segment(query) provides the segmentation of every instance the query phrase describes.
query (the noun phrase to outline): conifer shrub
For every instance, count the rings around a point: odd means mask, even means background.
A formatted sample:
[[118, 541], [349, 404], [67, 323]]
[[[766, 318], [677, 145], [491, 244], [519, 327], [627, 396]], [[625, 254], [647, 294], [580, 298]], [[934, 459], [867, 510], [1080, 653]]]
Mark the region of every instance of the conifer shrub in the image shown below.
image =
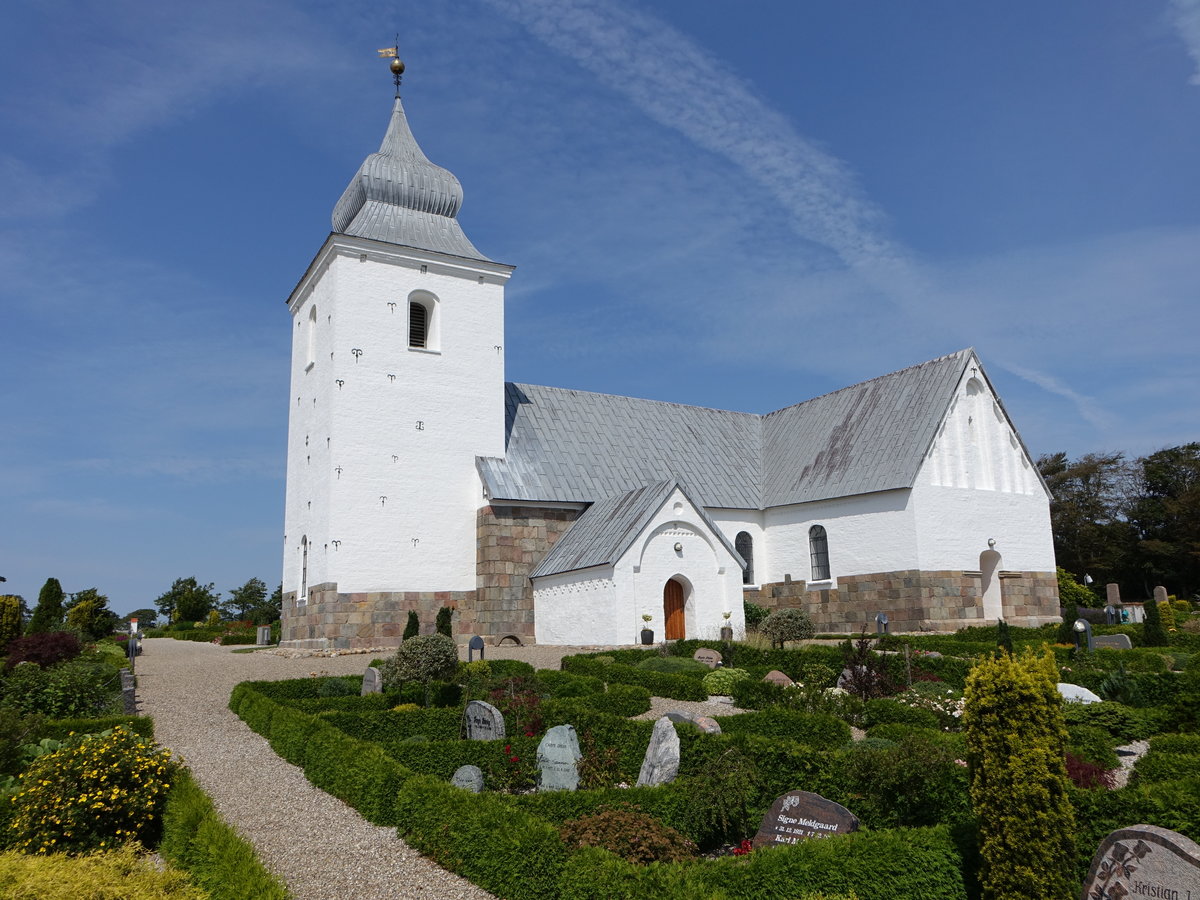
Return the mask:
[[1167, 647], [1169, 642], [1161, 617], [1159, 604], [1152, 600], [1144, 604], [1143, 645], [1149, 647]]
[[739, 682], [750, 678], [749, 672], [739, 668], [719, 668], [711, 671], [703, 677], [702, 682], [705, 689], [710, 695], [731, 696], [735, 686]]
[[39, 593], [37, 604], [34, 610], [27, 630], [28, 634], [52, 632], [61, 629], [64, 621], [64, 612], [63, 607], [64, 593], [59, 582], [56, 578], [48, 578]]
[[36, 758], [20, 778], [19, 789], [12, 799], [15, 815], [10, 825], [15, 847], [29, 853], [66, 852], [76, 853], [115, 848], [134, 840], [152, 846], [157, 836], [163, 807], [176, 770], [170, 752], [120, 726], [109, 732], [85, 737], [81, 742]]
[[405, 641], [420, 634], [420, 625], [418, 616], [416, 611], [410, 610], [407, 617], [405, 629], [401, 638]]
[[569, 848], [600, 847], [636, 864], [647, 864], [653, 862], [680, 862], [695, 858], [697, 851], [695, 843], [670, 827], [633, 806], [623, 805], [563, 823], [559, 830], [563, 841]]
[[747, 628], [752, 629], [758, 629], [765, 618], [770, 614], [766, 608], [751, 602], [744, 602], [744, 617]]
[[1090, 725], [1074, 725], [1068, 727], [1068, 751], [1078, 759], [1099, 765], [1105, 769], [1114, 769], [1120, 764], [1114, 748], [1116, 744], [1115, 740], [1109, 732], [1102, 728]]
[[4, 668], [11, 669], [23, 662], [33, 662], [43, 669], [79, 656], [83, 647], [76, 636], [68, 632], [57, 631], [55, 632], [32, 633], [16, 639], [9, 646]]
[[91, 900], [208, 900], [209, 894], [193, 885], [186, 874], [174, 868], [162, 868], [131, 844], [117, 850], [73, 857], [58, 853], [36, 856], [14, 851], [0, 854], [0, 897], [35, 900], [77, 900], [85, 896]]
[[700, 677], [712, 671], [706, 664], [697, 660], [684, 657], [668, 656], [647, 656], [646, 658], [638, 662], [636, 666], [639, 670], [658, 672], [670, 674], [687, 674]]
[[22, 618], [22, 602], [20, 596], [4, 594], [0, 596], [0, 653], [4, 651], [11, 642], [21, 636], [23, 623]]
[[120, 676], [111, 667], [95, 659], [78, 658], [44, 670], [34, 665], [21, 665], [9, 672], [0, 685], [0, 695], [4, 703], [28, 713], [41, 713], [55, 718], [86, 717], [119, 712], [120, 690]]
[[411, 637], [402, 643], [393, 656], [386, 660], [380, 668], [385, 690], [392, 690], [405, 681], [418, 681], [427, 686], [434, 679], [448, 678], [456, 674], [458, 665], [457, 647], [453, 639], [441, 634]]
[[453, 611], [450, 607], [442, 606], [436, 615], [435, 624], [435, 630], [437, 634], [441, 634], [447, 637], [453, 637], [452, 630], [452, 615]]
[[1063, 719], [1061, 698], [1056, 688], [1058, 671], [1051, 653], [1036, 656], [1028, 652], [1018, 658], [1004, 652], [994, 659], [980, 660], [967, 679], [964, 716], [973, 807], [979, 823], [980, 881], [984, 900], [1013, 900], [1032, 897], [1065, 900], [1073, 894], [1074, 876], [1066, 862], [1075, 858], [1075, 822], [1065, 761], [1067, 734]]

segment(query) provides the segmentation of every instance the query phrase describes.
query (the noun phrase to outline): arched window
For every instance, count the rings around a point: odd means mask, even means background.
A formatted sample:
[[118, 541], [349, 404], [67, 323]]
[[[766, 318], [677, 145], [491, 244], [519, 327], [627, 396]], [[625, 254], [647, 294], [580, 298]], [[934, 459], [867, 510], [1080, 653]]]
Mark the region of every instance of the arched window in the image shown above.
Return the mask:
[[827, 533], [823, 526], [815, 525], [810, 528], [809, 535], [811, 571], [811, 580], [815, 581], [828, 580], [830, 576]]
[[753, 542], [750, 534], [744, 531], [737, 534], [735, 540], [735, 548], [746, 564], [743, 574], [743, 584], [750, 585], [754, 584]]
[[308, 571], [308, 551], [309, 547], [306, 535], [301, 540], [301, 565], [299, 589], [297, 593], [297, 604], [299, 605], [307, 603], [307, 593], [308, 587], [307, 583]]
[[409, 347], [424, 349], [427, 348], [429, 333], [429, 310], [426, 305], [413, 299], [409, 305]]

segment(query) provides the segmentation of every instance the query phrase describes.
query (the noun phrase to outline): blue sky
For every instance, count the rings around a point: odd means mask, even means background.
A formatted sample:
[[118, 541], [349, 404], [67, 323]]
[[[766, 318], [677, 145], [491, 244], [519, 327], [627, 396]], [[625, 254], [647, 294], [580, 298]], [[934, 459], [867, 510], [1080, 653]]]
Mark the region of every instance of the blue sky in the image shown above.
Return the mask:
[[285, 299], [328, 232], [332, 206], [364, 156], [378, 147], [391, 106], [391, 79], [374, 52], [400, 33], [408, 117], [427, 156], [459, 176], [467, 197], [459, 220], [482, 253], [518, 267], [507, 292], [507, 372], [510, 379], [761, 413], [967, 346], [976, 347], [1032, 452], [1148, 451], [1198, 439], [1200, 286], [1200, 0], [1065, 0], [1057, 3], [865, 2], [729, 3], [607, 0], [461, 0], [427, 4], [219, 0], [197, 4], [22, 0], [7, 5], [0, 51], [0, 292], [5, 377], [0, 382], [0, 574], [31, 602], [48, 575], [72, 591], [96, 585], [121, 613], [149, 604], [178, 576], [193, 575], [225, 592], [253, 576], [279, 581], [290, 329]]

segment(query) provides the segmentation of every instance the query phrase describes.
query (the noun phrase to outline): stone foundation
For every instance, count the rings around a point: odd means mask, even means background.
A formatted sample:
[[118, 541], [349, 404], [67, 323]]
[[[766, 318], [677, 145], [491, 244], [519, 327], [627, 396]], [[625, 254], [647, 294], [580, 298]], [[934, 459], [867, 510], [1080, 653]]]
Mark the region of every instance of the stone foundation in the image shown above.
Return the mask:
[[[973, 624], [994, 624], [983, 620], [981, 572], [962, 571], [930, 571], [908, 570], [838, 577], [836, 587], [815, 586], [810, 589], [805, 581], [788, 581], [764, 585], [744, 592], [744, 599], [772, 610], [787, 607], [801, 608], [810, 615], [818, 632], [841, 633], [876, 632], [875, 616], [880, 612], [887, 614], [891, 632], [953, 631]], [[1014, 626], [1030, 627], [1060, 621], [1057, 582], [1054, 572], [1000, 572], [1005, 621]]]
[[284, 594], [281, 624], [281, 646], [303, 649], [353, 649], [400, 646], [410, 610], [416, 611], [420, 620], [422, 634], [434, 634], [437, 611], [444, 606], [460, 610], [471, 607], [475, 597], [475, 591], [387, 592], [339, 593], [335, 582], [311, 586], [307, 605], [295, 606], [295, 591]]
[[477, 590], [472, 608], [461, 607], [456, 624], [456, 634], [498, 638], [509, 634], [516, 635], [524, 645], [534, 642], [534, 620], [533, 589], [529, 574], [580, 514], [580, 510], [494, 505], [480, 508], [477, 521]]

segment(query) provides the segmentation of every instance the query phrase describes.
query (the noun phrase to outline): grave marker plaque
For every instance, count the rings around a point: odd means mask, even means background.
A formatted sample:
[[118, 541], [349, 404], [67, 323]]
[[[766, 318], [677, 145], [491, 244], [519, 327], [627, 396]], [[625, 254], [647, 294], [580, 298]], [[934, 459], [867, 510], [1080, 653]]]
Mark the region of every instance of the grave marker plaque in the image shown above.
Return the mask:
[[450, 782], [455, 786], [473, 793], [479, 793], [484, 787], [484, 777], [481, 769], [473, 765], [464, 765], [455, 771]]
[[852, 832], [858, 829], [859, 820], [843, 806], [813, 793], [804, 791], [792, 791], [779, 797], [767, 812], [753, 841], [754, 849], [780, 844], [794, 844], [804, 840]]
[[678, 773], [680, 761], [680, 741], [672, 720], [666, 715], [656, 721], [638, 778], [637, 786], [656, 786], [672, 782]]
[[368, 667], [364, 674], [360, 695], [365, 696], [369, 694], [382, 693], [382, 678], [379, 669], [375, 667]]
[[566, 724], [550, 728], [540, 743], [537, 751], [538, 779], [538, 791], [577, 790], [579, 779], [577, 764], [582, 755], [575, 730], [572, 725]]
[[706, 648], [701, 648], [696, 650], [693, 656], [694, 659], [707, 665], [710, 669], [714, 669], [720, 666], [723, 660], [722, 656], [718, 651]]
[[1096, 636], [1093, 640], [1093, 644], [1094, 648], [1099, 649], [1104, 648], [1122, 650], [1132, 649], [1132, 645], [1130, 637], [1125, 634], [1117, 634], [1115, 635], [1106, 635]]
[[1083, 900], [1098, 898], [1144, 897], [1165, 900], [1200, 900], [1200, 845], [1175, 832], [1149, 825], [1137, 825], [1112, 832], [1100, 845], [1084, 882], [1082, 896]]
[[506, 738], [505, 722], [502, 713], [494, 706], [484, 701], [472, 700], [466, 706], [464, 713], [465, 734], [468, 740], [494, 740]]

